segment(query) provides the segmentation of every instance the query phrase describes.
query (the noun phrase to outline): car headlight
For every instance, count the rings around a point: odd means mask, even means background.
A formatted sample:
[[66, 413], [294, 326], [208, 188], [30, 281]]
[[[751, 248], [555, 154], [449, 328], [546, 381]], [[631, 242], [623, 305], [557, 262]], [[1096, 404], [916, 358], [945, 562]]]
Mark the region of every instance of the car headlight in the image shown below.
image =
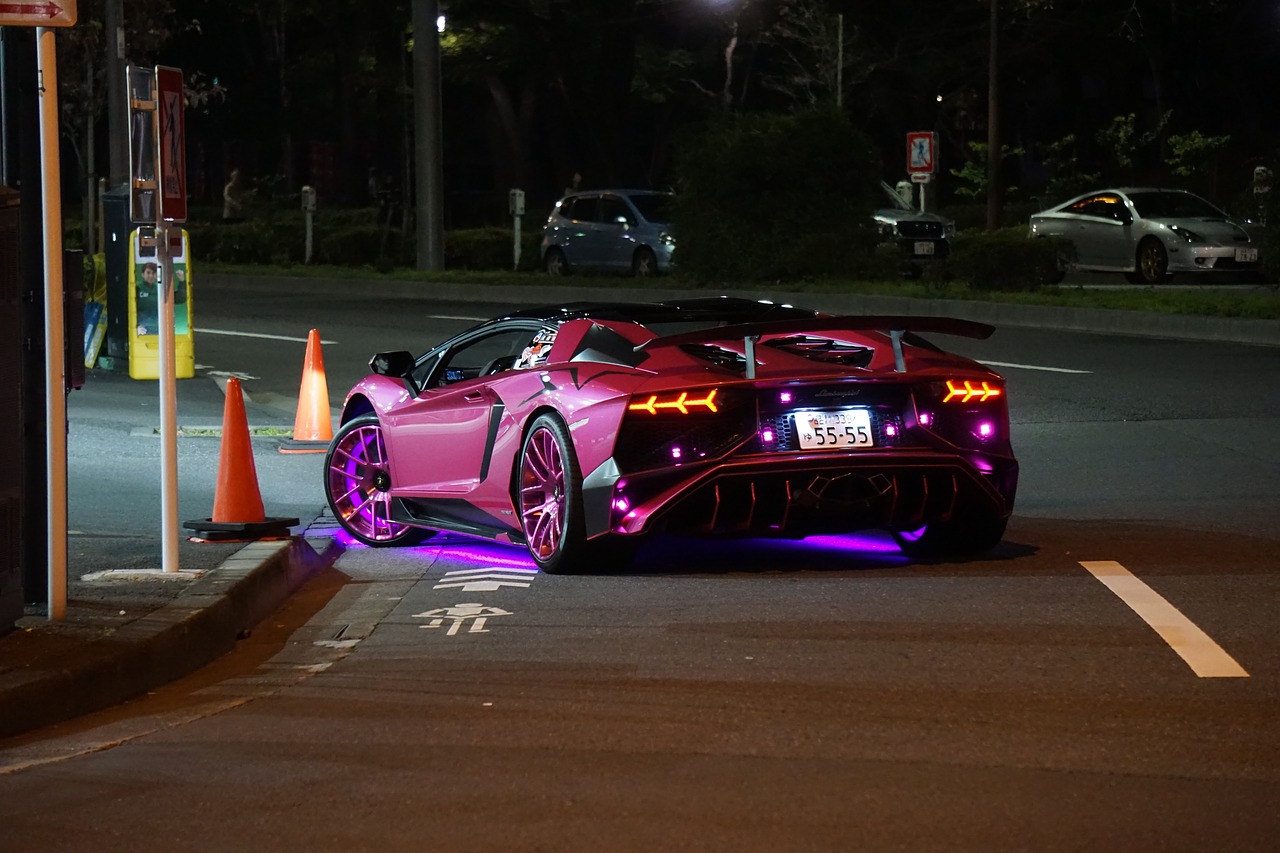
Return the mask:
[[674, 246], [676, 242], [674, 235], [669, 232], [664, 232], [659, 233], [659, 242], [665, 245]]
[[1201, 243], [1206, 242], [1202, 236], [1191, 230], [1181, 226], [1175, 225], [1168, 226], [1172, 232], [1183, 239], [1186, 243]]

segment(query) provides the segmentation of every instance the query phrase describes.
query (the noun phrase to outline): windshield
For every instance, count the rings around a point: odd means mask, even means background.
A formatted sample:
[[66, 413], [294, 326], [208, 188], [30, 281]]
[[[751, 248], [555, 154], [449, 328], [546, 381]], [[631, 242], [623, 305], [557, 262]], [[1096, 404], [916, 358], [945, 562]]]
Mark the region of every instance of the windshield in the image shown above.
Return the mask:
[[1208, 218], [1218, 219], [1225, 218], [1226, 214], [1215, 206], [1193, 194], [1185, 192], [1138, 192], [1130, 194], [1130, 199], [1139, 216], [1145, 219]]
[[671, 211], [673, 196], [666, 194], [656, 193], [652, 194], [636, 194], [628, 197], [644, 219], [652, 223], [661, 224], [668, 224], [671, 220]]

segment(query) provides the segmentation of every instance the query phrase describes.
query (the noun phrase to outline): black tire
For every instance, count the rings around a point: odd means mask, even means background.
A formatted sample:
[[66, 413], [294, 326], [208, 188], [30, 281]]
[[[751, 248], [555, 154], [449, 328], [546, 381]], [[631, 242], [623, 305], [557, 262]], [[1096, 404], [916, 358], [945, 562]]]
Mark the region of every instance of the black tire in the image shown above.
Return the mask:
[[556, 415], [543, 414], [533, 422], [524, 441], [516, 473], [516, 505], [530, 555], [541, 570], [550, 574], [578, 573], [584, 570], [587, 554], [582, 497], [581, 474], [568, 430]]
[[1148, 237], [1140, 242], [1136, 252], [1135, 261], [1135, 271], [1125, 276], [1133, 283], [1152, 285], [1168, 282], [1171, 277], [1168, 272], [1168, 258], [1166, 250], [1158, 238]]
[[561, 250], [555, 247], [548, 249], [544, 257], [544, 269], [549, 275], [556, 276], [561, 276], [568, 275], [570, 271], [566, 258]]
[[933, 522], [916, 531], [893, 531], [893, 538], [905, 555], [914, 559], [943, 559], [969, 557], [988, 551], [998, 545], [1002, 539], [1007, 526], [1007, 518], [986, 517]]
[[653, 251], [647, 247], [641, 245], [633, 255], [632, 272], [637, 277], [652, 277], [658, 275], [657, 258]]
[[390, 519], [391, 467], [380, 423], [375, 414], [352, 419], [342, 426], [331, 442], [324, 460], [324, 487], [328, 503], [340, 525], [356, 540], [374, 547], [404, 546], [416, 544], [434, 535], [436, 531], [404, 525]]

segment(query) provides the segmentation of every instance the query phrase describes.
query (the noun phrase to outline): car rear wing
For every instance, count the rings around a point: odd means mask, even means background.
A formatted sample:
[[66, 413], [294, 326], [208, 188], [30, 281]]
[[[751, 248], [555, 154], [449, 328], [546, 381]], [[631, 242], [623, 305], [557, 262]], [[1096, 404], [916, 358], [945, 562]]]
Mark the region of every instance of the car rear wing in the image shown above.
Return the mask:
[[728, 325], [710, 328], [653, 339], [635, 347], [637, 353], [659, 347], [680, 346], [741, 338], [744, 342], [747, 365], [746, 379], [755, 379], [755, 345], [761, 337], [814, 332], [832, 331], [879, 332], [889, 335], [893, 349], [896, 372], [906, 372], [902, 344], [904, 339], [916, 346], [937, 350], [936, 346], [917, 336], [921, 332], [947, 334], [978, 339], [987, 339], [996, 331], [994, 326], [974, 321], [944, 317], [900, 315], [858, 315], [825, 317]]

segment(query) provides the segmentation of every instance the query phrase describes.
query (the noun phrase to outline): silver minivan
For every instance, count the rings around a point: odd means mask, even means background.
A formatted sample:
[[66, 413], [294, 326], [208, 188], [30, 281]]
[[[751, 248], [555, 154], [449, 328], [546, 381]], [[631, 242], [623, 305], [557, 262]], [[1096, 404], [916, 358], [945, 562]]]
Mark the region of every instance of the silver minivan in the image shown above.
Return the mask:
[[673, 193], [642, 190], [606, 189], [579, 192], [568, 195], [557, 201], [545, 224], [541, 248], [543, 268], [552, 275], [564, 275], [572, 271], [629, 272], [638, 276], [650, 276], [672, 271], [675, 243], [670, 224]]

